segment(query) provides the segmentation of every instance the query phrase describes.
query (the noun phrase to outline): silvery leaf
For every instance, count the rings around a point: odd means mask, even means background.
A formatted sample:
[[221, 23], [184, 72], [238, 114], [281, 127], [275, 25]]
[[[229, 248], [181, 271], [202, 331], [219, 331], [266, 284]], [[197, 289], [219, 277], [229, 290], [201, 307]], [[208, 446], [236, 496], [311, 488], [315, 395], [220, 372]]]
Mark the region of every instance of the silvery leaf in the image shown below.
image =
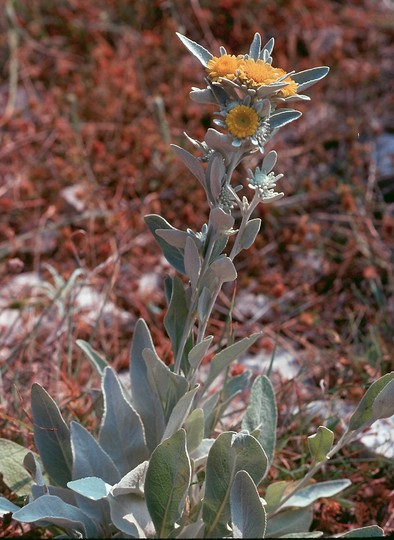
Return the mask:
[[283, 110], [273, 113], [269, 119], [269, 123], [271, 130], [277, 129], [299, 118], [302, 114], [301, 112], [290, 109], [286, 109], [288, 110]]
[[[198, 369], [199, 366], [210, 346], [214, 337], [212, 335], [207, 337], [196, 345], [191, 349], [188, 355], [188, 360], [190, 364], [194, 369]], [[205, 288], [203, 291], [204, 292]]]
[[174, 229], [157, 229], [155, 234], [161, 238], [170, 245], [177, 248], [184, 249], [188, 235], [186, 232], [180, 230]]
[[77, 480], [71, 481], [67, 484], [68, 488], [85, 497], [92, 500], [96, 501], [107, 498], [107, 497], [111, 490], [112, 486], [103, 481], [102, 478], [96, 477], [88, 477], [84, 478], [81, 478]]
[[229, 257], [223, 255], [217, 259], [210, 265], [210, 269], [219, 280], [222, 283], [234, 281], [237, 277], [237, 272], [234, 265], [232, 261]]
[[151, 452], [156, 447], [160, 440], [165, 428], [164, 412], [160, 401], [160, 397], [152, 386], [150, 370], [148, 371], [147, 365], [143, 355], [143, 351], [150, 350], [155, 351], [153, 342], [148, 327], [143, 319], [139, 319], [135, 325], [134, 333], [130, 355], [130, 374], [132, 405], [141, 417], [144, 425], [147, 445]]
[[143, 497], [144, 493], [144, 487], [146, 472], [149, 462], [150, 461], [145, 461], [139, 465], [129, 472], [116, 484], [112, 486], [111, 494], [116, 498], [118, 495], [133, 494]]
[[233, 538], [264, 538], [267, 520], [265, 510], [254, 482], [249, 474], [245, 470], [240, 470], [235, 476], [230, 495], [231, 518], [233, 533]]
[[191, 237], [187, 237], [185, 245], [184, 256], [184, 264], [186, 273], [190, 280], [191, 288], [196, 288], [201, 268], [201, 260], [199, 252], [195, 243]]
[[21, 522], [32, 523], [39, 521], [43, 521], [63, 528], [69, 531], [76, 530], [80, 532], [86, 538], [98, 538], [102, 537], [102, 532], [98, 524], [79, 508], [63, 502], [59, 497], [51, 495], [44, 495], [20, 509], [13, 514], [13, 519]]
[[266, 58], [269, 58], [273, 50], [275, 41], [274, 42], [274, 38], [271, 38], [264, 46], [261, 51], [260, 58], [264, 61], [266, 62]]
[[70, 431], [62, 417], [58, 406], [40, 384], [34, 383], [31, 390], [31, 402], [34, 427], [34, 433], [35, 443], [39, 453], [45, 470], [55, 483], [61, 486], [66, 486], [67, 482], [72, 480], [72, 455], [70, 437]]
[[193, 88], [193, 90], [189, 92], [190, 97], [194, 102], [202, 104], [215, 104], [218, 102], [215, 98], [213, 93], [210, 88], [203, 89]]
[[267, 174], [271, 172], [275, 165], [277, 161], [277, 152], [273, 150], [272, 150], [264, 157], [261, 169]]
[[[149, 453], [146, 444], [144, 427], [140, 416], [125, 397], [118, 379], [112, 368], [108, 367], [105, 370], [102, 382], [102, 387], [104, 398], [104, 411], [99, 434], [99, 441], [101, 446], [112, 459], [121, 475], [110, 483], [112, 484], [119, 480], [121, 476], [125, 474], [129, 471], [148, 458]], [[105, 480], [104, 476], [100, 475]]]
[[223, 178], [225, 173], [225, 166], [223, 162], [223, 156], [219, 152], [215, 152], [211, 157], [208, 165], [207, 172], [207, 188], [210, 195], [210, 199], [211, 203], [216, 204], [221, 192]]
[[189, 51], [201, 62], [204, 67], [206, 67], [209, 61], [213, 56], [209, 51], [197, 43], [177, 32], [175, 33]]
[[175, 405], [168, 420], [166, 428], [162, 438], [162, 441], [167, 438], [171, 437], [176, 431], [182, 427], [188, 416], [193, 403], [194, 398], [198, 389], [199, 385], [197, 384], [195, 388], [185, 393], [179, 400]]
[[226, 232], [230, 230], [233, 226], [235, 221], [233, 216], [224, 211], [221, 207], [216, 207], [211, 209], [209, 217], [209, 223], [216, 231], [221, 232]]
[[261, 37], [259, 33], [255, 33], [253, 40], [250, 47], [249, 54], [249, 55], [252, 59], [257, 60], [259, 59], [260, 50], [261, 46]]
[[205, 190], [206, 188], [205, 175], [204, 170], [202, 166], [200, 161], [196, 158], [189, 152], [182, 148], [174, 144], [171, 145], [174, 152], [183, 162], [186, 166], [199, 181]]
[[162, 250], [164, 255], [167, 260], [176, 270], [182, 274], [185, 274], [184, 263], [183, 250], [170, 245], [157, 234], [156, 231], [164, 229], [173, 230], [177, 230], [169, 224], [166, 220], [159, 215], [153, 214], [144, 215], [144, 220], [149, 229]]
[[159, 538], [167, 538], [174, 528], [176, 522], [182, 513], [191, 479], [191, 465], [186, 446], [186, 431], [181, 429], [159, 444], [152, 454], [146, 474], [145, 485], [145, 495], [147, 507]]
[[302, 91], [308, 88], [317, 82], [325, 77], [328, 73], [330, 68], [326, 66], [321, 66], [302, 71], [292, 75], [292, 79], [296, 82], [298, 86], [297, 88], [297, 92]]
[[249, 221], [245, 227], [242, 233], [240, 241], [240, 245], [241, 249], [249, 249], [253, 244], [260, 229], [261, 223], [261, 218], [254, 218]]
[[202, 291], [199, 297], [198, 302], [198, 317], [200, 321], [203, 321], [209, 308], [211, 299], [211, 292], [209, 288], [205, 286]]
[[[370, 386], [361, 400], [351, 418], [350, 418], [348, 430], [351, 431], [359, 429], [363, 426], [371, 424], [376, 420], [394, 414], [392, 399], [392, 392], [394, 376], [394, 371], [381, 377]], [[379, 395], [384, 390], [387, 385], [390, 385], [389, 395], [383, 394], [381, 399], [379, 401]], [[374, 405], [376, 400], [378, 405]]]

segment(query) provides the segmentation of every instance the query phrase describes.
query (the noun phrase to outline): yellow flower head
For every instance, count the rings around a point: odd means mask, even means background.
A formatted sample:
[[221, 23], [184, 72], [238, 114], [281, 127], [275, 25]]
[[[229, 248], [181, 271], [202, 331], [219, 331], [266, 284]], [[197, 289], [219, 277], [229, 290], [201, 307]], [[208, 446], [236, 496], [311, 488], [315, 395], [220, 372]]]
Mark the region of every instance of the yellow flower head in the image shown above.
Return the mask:
[[256, 133], [259, 123], [259, 118], [257, 112], [251, 107], [244, 105], [239, 105], [235, 107], [227, 114], [225, 122], [230, 133], [236, 138], [241, 139], [252, 136]]
[[217, 81], [222, 78], [233, 80], [236, 75], [236, 71], [243, 58], [232, 55], [225, 54], [219, 57], [213, 57], [209, 60], [206, 68], [208, 73], [209, 78], [213, 81]]
[[[288, 83], [287, 86], [281, 88], [279, 92], [278, 91], [278, 96], [283, 97], [287, 97], [295, 95], [297, 92], [297, 88], [298, 86], [296, 82], [289, 76], [282, 81]], [[276, 68], [276, 71], [279, 72], [279, 77], [283, 76], [286, 72], [282, 69], [280, 68]]]
[[256, 60], [250, 58], [243, 61], [239, 67], [239, 79], [244, 82], [249, 86], [254, 87], [259, 87], [265, 85], [274, 83], [280, 76], [277, 69], [274, 68], [269, 64], [260, 59]]

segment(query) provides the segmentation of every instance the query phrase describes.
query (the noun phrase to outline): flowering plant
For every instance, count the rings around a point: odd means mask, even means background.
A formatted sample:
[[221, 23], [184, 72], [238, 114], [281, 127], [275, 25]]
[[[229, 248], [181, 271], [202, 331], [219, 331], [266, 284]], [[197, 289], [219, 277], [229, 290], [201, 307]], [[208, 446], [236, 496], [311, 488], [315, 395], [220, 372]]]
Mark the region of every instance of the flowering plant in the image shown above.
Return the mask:
[[[168, 306], [164, 324], [171, 342], [174, 360], [171, 366], [165, 365], [157, 354], [147, 325], [141, 318], [136, 325], [130, 355], [130, 385], [124, 385], [106, 361], [84, 341], [77, 342], [102, 377], [103, 414], [97, 440], [78, 422], [65, 423], [56, 404], [39, 384], [32, 387], [32, 408], [36, 446], [40, 455], [12, 448], [31, 477], [21, 479], [31, 484], [31, 495], [23, 508], [0, 497], [0, 511], [19, 521], [50, 525], [63, 530], [70, 537], [244, 538], [322, 536], [322, 531], [309, 532], [313, 515], [313, 504], [318, 498], [336, 495], [351, 484], [347, 479], [311, 483], [312, 476], [339, 450], [362, 430], [376, 420], [394, 414], [394, 373], [387, 374], [372, 384], [351, 417], [347, 429], [334, 445], [334, 432], [322, 425], [308, 439], [311, 461], [308, 472], [301, 480], [269, 483], [267, 475], [275, 456], [277, 413], [274, 389], [268, 375], [258, 375], [251, 385], [252, 373], [247, 371], [231, 377], [228, 369], [261, 335], [257, 333], [237, 341], [230, 336], [227, 345], [213, 355], [204, 377], [200, 368], [205, 357], [213, 352], [213, 336], [205, 334], [211, 313], [223, 283], [235, 281], [237, 274], [233, 261], [240, 252], [251, 247], [260, 229], [261, 219], [251, 217], [258, 204], [278, 200], [284, 194], [276, 191], [276, 183], [283, 175], [272, 172], [278, 158], [275, 151], [269, 152], [255, 170], [248, 169], [248, 186], [255, 192], [251, 198], [238, 195], [243, 186], [232, 186], [232, 174], [239, 163], [255, 152], [263, 153], [265, 145], [281, 127], [300, 117], [301, 112], [279, 106], [308, 96], [299, 93], [323, 78], [328, 72], [328, 67], [318, 67], [298, 73], [288, 73], [272, 66], [273, 39], [261, 48], [261, 36], [256, 33], [247, 55], [231, 56], [221, 47], [219, 58], [183, 35], [178, 37], [206, 68], [206, 89], [192, 89], [191, 97], [200, 103], [213, 103], [219, 106], [217, 124], [222, 130], [208, 129], [204, 141], [189, 139], [202, 155], [198, 158], [177, 145], [173, 149], [204, 188], [210, 208], [208, 221], [199, 232], [177, 230], [160, 215], [149, 215], [144, 218], [170, 264], [186, 278], [187, 284], [176, 275], [166, 279], [165, 290]], [[251, 391], [239, 430], [224, 430], [223, 414], [233, 399], [246, 390]], [[343, 535], [382, 535], [382, 528], [372, 526]], [[5, 448], [10, 441], [0, 440], [0, 448]], [[233, 245], [225, 253], [231, 236]], [[221, 385], [214, 385], [221, 376]]]

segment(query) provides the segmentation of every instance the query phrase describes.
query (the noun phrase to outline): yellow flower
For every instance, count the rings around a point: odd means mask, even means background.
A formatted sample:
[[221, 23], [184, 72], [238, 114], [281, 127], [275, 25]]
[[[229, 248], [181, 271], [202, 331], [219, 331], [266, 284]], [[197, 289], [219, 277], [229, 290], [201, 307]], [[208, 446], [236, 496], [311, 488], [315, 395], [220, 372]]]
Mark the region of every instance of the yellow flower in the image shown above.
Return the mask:
[[231, 80], [235, 78], [237, 69], [243, 58], [232, 55], [225, 54], [219, 57], [213, 57], [209, 60], [206, 68], [210, 79], [213, 81], [217, 81], [222, 78]]
[[[281, 88], [279, 92], [278, 91], [278, 96], [283, 97], [287, 97], [295, 95], [297, 93], [297, 89], [298, 85], [297, 84], [291, 77], [290, 75], [281, 81], [288, 83], [287, 86]], [[283, 69], [279, 68], [276, 68], [276, 71], [279, 72], [279, 77], [282, 77], [286, 73]]]
[[244, 82], [249, 86], [254, 87], [258, 87], [274, 83], [280, 76], [277, 69], [274, 68], [269, 64], [260, 59], [256, 60], [250, 58], [243, 61], [239, 67], [239, 79]]
[[235, 138], [241, 139], [255, 135], [259, 124], [259, 118], [257, 112], [251, 107], [244, 105], [240, 105], [233, 108], [227, 115], [225, 121], [229, 131]]

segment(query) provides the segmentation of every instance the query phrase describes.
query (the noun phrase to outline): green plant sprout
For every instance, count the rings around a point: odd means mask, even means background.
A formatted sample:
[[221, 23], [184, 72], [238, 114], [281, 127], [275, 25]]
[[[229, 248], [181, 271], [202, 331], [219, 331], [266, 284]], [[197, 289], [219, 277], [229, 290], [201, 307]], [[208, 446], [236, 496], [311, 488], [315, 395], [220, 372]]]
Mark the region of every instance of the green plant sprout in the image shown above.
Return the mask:
[[[284, 481], [267, 483], [267, 475], [276, 455], [277, 409], [273, 386], [268, 375], [259, 374], [253, 381], [250, 370], [230, 378], [228, 368], [258, 340], [260, 333], [232, 342], [214, 354], [205, 377], [201, 376], [201, 363], [213, 350], [213, 336], [205, 333], [222, 284], [236, 280], [235, 256], [252, 246], [260, 229], [261, 220], [252, 216], [257, 206], [279, 200], [284, 194], [275, 188], [282, 175], [273, 171], [278, 157], [275, 151], [268, 152], [255, 170], [248, 169], [246, 186], [232, 184], [233, 171], [254, 153], [264, 154], [265, 144], [284, 126], [302, 116], [299, 111], [284, 106], [297, 100], [310, 100], [302, 92], [326, 76], [328, 67], [317, 67], [294, 74], [272, 65], [273, 38], [263, 46], [257, 32], [247, 54], [234, 56], [221, 47], [218, 57], [181, 34], [177, 36], [206, 69], [205, 89], [192, 88], [191, 98], [201, 104], [214, 104], [219, 108], [215, 122], [219, 129], [208, 128], [203, 142], [187, 137], [200, 153], [199, 158], [177, 145], [172, 149], [203, 187], [209, 203], [209, 219], [199, 232], [176, 229], [160, 215], [146, 215], [145, 221], [169, 263], [180, 275], [165, 278], [165, 291], [168, 307], [163, 323], [172, 345], [173, 364], [167, 367], [156, 352], [147, 324], [141, 318], [135, 326], [130, 355], [130, 389], [123, 386], [114, 370], [86, 341], [77, 342], [102, 378], [103, 413], [97, 439], [75, 420], [67, 426], [55, 402], [39, 384], [32, 385], [31, 397], [37, 455], [8, 440], [0, 439], [0, 463], [6, 484], [17, 494], [28, 497], [23, 507], [0, 497], [0, 512], [20, 522], [45, 525], [64, 538], [231, 538], [320, 537], [323, 531], [310, 531], [313, 515], [313, 503], [320, 498], [334, 496], [350, 485], [349, 479], [311, 482], [313, 476], [346, 444], [376, 420], [394, 414], [394, 372], [386, 374], [371, 385], [351, 417], [347, 428], [335, 444], [333, 431], [322, 425], [308, 439], [311, 463], [305, 476], [296, 482]], [[249, 398], [239, 431], [231, 430], [215, 435], [227, 408], [234, 398], [248, 389]], [[383, 530], [376, 525], [350, 531], [339, 536], [383, 536]], [[241, 196], [242, 189], [252, 190]], [[215, 386], [220, 376], [223, 383]]]

